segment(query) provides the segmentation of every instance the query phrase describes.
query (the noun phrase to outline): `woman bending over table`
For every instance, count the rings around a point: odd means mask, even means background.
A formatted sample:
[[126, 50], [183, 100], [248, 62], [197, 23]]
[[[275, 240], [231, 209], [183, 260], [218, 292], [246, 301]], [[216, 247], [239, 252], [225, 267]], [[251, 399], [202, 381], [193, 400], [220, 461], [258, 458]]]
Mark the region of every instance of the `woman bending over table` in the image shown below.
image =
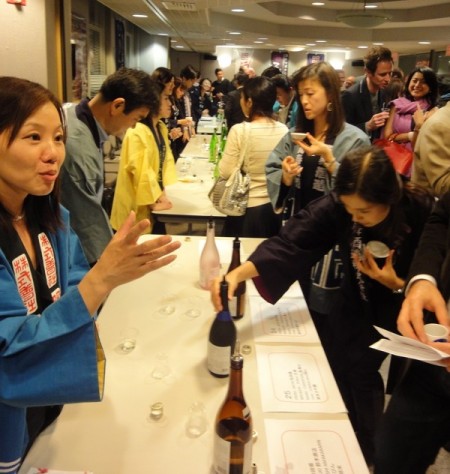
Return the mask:
[[[239, 282], [253, 278], [261, 297], [274, 304], [296, 280], [300, 280], [309, 274], [313, 265], [338, 243], [340, 247], [343, 269], [340, 291], [329, 317], [332, 337], [327, 355], [348, 411], [354, 429], [368, 464], [372, 464], [374, 434], [384, 408], [384, 385], [378, 370], [386, 355], [368, 347], [380, 337], [372, 325], [377, 325], [393, 331], [396, 327], [396, 319], [403, 299], [402, 290], [412, 257], [433, 202], [432, 197], [423, 190], [402, 182], [384, 151], [376, 148], [360, 148], [350, 152], [343, 159], [337, 174], [334, 190], [329, 194], [315, 200], [288, 220], [278, 235], [263, 242], [245, 263], [227, 275], [230, 298]], [[384, 264], [380, 268], [365, 246], [371, 240], [382, 241], [390, 250]], [[212, 290], [212, 299], [216, 308], [220, 309], [219, 286], [218, 280]]]

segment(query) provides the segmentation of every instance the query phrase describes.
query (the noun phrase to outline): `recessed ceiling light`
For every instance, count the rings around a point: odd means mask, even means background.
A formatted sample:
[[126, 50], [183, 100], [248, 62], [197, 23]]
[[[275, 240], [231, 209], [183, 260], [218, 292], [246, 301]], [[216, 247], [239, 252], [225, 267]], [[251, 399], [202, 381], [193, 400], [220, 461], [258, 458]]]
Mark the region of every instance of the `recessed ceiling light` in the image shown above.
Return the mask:
[[326, 4], [323, 2], [312, 2], [312, 5], [315, 6], [322, 6]]
[[431, 44], [431, 42], [429, 41], [419, 41], [418, 44], [427, 45]]
[[182, 45], [177, 45], [174, 47], [179, 48], [180, 48], [180, 49], [185, 47]]
[[325, 43], [328, 41], [324, 40], [316, 40], [316, 43]]
[[316, 46], [316, 43], [306, 43], [306, 46]]
[[256, 44], [262, 44], [265, 42], [261, 41], [257, 41], [259, 40], [253, 42]]
[[158, 33], [159, 36], [168, 36], [168, 34], [166, 33]]
[[369, 46], [361, 45], [356, 48], [363, 49], [367, 49], [368, 47]]
[[239, 8], [235, 8], [231, 9], [231, 11], [237, 13], [241, 13], [245, 12], [245, 9]]
[[231, 32], [227, 32], [231, 35], [241, 35], [241, 33], [240, 32], [236, 32], [230, 31]]
[[171, 39], [170, 41], [173, 43], [177, 43], [177, 40]]
[[308, 15], [302, 15], [304, 16], [300, 16], [297, 18], [304, 20], [313, 21], [317, 20], [313, 17]]
[[373, 45], [377, 45], [380, 46], [385, 44], [381, 42], [380, 42], [373, 42]]
[[364, 5], [364, 8], [367, 9], [375, 9], [379, 7], [376, 5], [370, 4], [366, 5], [368, 4]]
[[258, 40], [268, 40], [268, 38], [266, 37], [259, 37]]
[[146, 18], [149, 16], [145, 14], [133, 14], [132, 16], [136, 18]]

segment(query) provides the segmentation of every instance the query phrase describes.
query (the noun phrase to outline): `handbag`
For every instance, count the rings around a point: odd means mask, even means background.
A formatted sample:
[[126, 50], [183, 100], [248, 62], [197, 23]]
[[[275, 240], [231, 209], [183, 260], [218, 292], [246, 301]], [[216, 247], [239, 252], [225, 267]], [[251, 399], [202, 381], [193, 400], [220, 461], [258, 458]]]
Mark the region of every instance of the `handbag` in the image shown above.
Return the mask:
[[377, 139], [372, 143], [376, 146], [383, 149], [393, 164], [394, 168], [396, 172], [404, 176], [409, 177], [413, 161], [413, 152], [407, 148], [403, 145], [387, 139]]
[[208, 195], [215, 209], [220, 212], [228, 216], [241, 216], [245, 214], [248, 203], [250, 183], [250, 176], [242, 168], [247, 151], [248, 140], [250, 131], [250, 125], [244, 121], [244, 136], [241, 142], [242, 144], [239, 160], [236, 167], [228, 178], [219, 177], [212, 187]]

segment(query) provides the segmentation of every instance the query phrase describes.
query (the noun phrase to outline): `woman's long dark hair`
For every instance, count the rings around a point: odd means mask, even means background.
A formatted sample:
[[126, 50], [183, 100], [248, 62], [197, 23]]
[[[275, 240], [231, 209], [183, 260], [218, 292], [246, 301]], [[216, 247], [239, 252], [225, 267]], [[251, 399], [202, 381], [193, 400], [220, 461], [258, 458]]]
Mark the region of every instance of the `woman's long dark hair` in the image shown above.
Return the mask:
[[405, 84], [404, 93], [405, 97], [410, 100], [414, 100], [409, 91], [409, 85], [415, 73], [419, 73], [422, 74], [424, 80], [427, 85], [430, 89], [428, 93], [424, 98], [429, 102], [431, 109], [437, 105], [439, 94], [439, 87], [437, 76], [433, 69], [426, 67], [415, 67], [409, 74]]
[[394, 217], [391, 221], [390, 238], [394, 241], [398, 240], [400, 235], [405, 233], [404, 224], [395, 218], [402, 199], [410, 199], [414, 196], [419, 197], [431, 207], [434, 199], [429, 192], [423, 188], [403, 180], [395, 170], [393, 164], [383, 149], [376, 146], [370, 147], [360, 147], [349, 152], [342, 160], [336, 177], [334, 191], [338, 197], [345, 195], [357, 195], [369, 203], [389, 205], [391, 209], [390, 215]]
[[[25, 121], [40, 108], [49, 102], [53, 104], [58, 112], [65, 135], [65, 117], [60, 103], [53, 93], [41, 85], [28, 80], [6, 76], [0, 78], [0, 133], [8, 133], [8, 139], [5, 146], [9, 148], [16, 138]], [[28, 222], [36, 222], [41, 229], [54, 233], [62, 224], [59, 206], [59, 177], [52, 191], [46, 196], [27, 195], [24, 204], [24, 211]], [[12, 216], [0, 202], [0, 231], [10, 232], [12, 228]]]
[[240, 91], [245, 100], [252, 99], [252, 104], [249, 117], [250, 121], [257, 116], [272, 118], [273, 114], [273, 108], [276, 98], [276, 88], [274, 83], [269, 78], [258, 76], [248, 80]]
[[[327, 132], [327, 139], [334, 139], [344, 126], [345, 116], [341, 100], [340, 81], [339, 77], [335, 69], [329, 64], [325, 62], [320, 62], [305, 66], [293, 74], [292, 79], [293, 86], [298, 96], [298, 89], [301, 82], [308, 79], [318, 81], [325, 90], [328, 96], [330, 108], [327, 118], [328, 127]], [[301, 132], [308, 132], [315, 136], [314, 125], [314, 121], [307, 119], [300, 102], [297, 114], [296, 131]]]

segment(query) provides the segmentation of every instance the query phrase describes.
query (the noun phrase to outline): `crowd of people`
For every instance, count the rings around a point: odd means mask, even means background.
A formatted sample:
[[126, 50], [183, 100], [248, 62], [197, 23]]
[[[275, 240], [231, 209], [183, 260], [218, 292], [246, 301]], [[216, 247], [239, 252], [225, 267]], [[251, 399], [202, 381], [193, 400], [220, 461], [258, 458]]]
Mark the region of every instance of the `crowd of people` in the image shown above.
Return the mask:
[[[63, 106], [44, 86], [16, 77], [0, 77], [0, 294], [0, 472], [15, 474], [37, 436], [58, 417], [64, 403], [101, 400], [105, 368], [95, 323], [98, 310], [113, 289], [172, 262], [179, 247], [153, 217], [152, 211], [172, 208], [164, 188], [176, 181], [176, 162], [203, 117], [218, 116], [227, 122], [229, 132], [218, 168], [221, 178], [228, 178], [243, 155], [243, 170], [250, 175], [249, 204], [243, 217], [226, 216], [223, 232], [225, 236], [256, 237], [265, 239], [245, 263], [227, 274], [230, 296], [241, 281], [252, 278], [262, 297], [274, 304], [296, 280], [300, 284], [366, 460], [376, 474], [424, 474], [441, 447], [450, 441], [450, 376], [445, 368], [417, 362], [406, 364], [393, 359], [391, 378], [392, 398], [385, 412], [386, 386], [378, 371], [386, 355], [368, 347], [379, 338], [374, 325], [414, 338], [448, 353], [447, 366], [450, 370], [450, 342], [428, 343], [423, 332], [424, 321], [436, 321], [450, 327], [446, 304], [450, 293], [448, 256], [450, 247], [450, 102], [445, 103], [436, 73], [430, 67], [417, 67], [405, 74], [395, 66], [390, 49], [377, 45], [366, 54], [364, 75], [354, 78], [324, 62], [305, 65], [288, 78], [274, 65], [257, 74], [252, 68], [242, 67], [231, 80], [217, 67], [214, 80], [203, 76], [190, 64], [177, 74], [163, 66], [150, 73], [123, 67], [107, 77], [96, 96]], [[103, 205], [104, 177], [103, 148], [110, 135], [120, 138], [120, 164], [110, 213]], [[414, 156], [410, 174], [399, 176], [386, 152], [375, 143], [380, 136], [406, 147]], [[385, 262], [379, 266], [365, 244], [373, 240], [384, 242], [390, 249]], [[210, 292], [215, 307], [221, 307], [217, 283]], [[163, 234], [138, 244], [141, 233]], [[29, 377], [46, 384], [23, 384]]]

